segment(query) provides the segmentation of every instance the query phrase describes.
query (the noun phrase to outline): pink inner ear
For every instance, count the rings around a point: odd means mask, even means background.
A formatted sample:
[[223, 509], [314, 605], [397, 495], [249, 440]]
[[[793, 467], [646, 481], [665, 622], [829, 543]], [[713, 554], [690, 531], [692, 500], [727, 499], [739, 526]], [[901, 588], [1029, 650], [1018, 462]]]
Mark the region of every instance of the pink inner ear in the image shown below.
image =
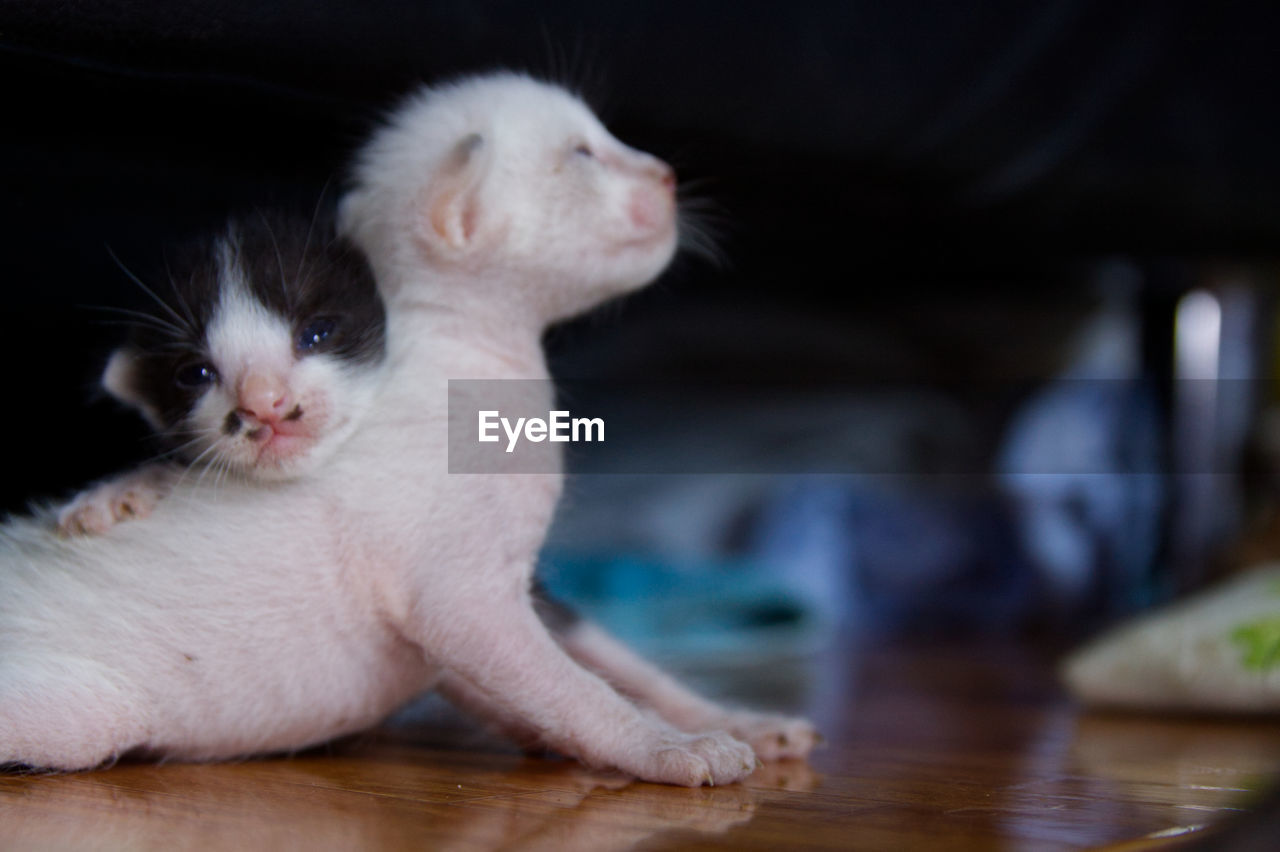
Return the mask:
[[475, 153], [482, 141], [477, 134], [464, 140], [446, 161], [430, 183], [422, 192], [428, 206], [429, 236], [434, 236], [452, 249], [464, 249], [470, 244], [479, 227], [479, 211], [475, 191], [481, 178], [482, 164], [477, 163]]
[[478, 217], [475, 203], [467, 203], [462, 213], [461, 220], [463, 235], [466, 242], [470, 243], [477, 229], [477, 221]]
[[124, 347], [112, 353], [105, 367], [101, 380], [102, 386], [119, 401], [140, 406], [140, 396], [136, 390], [136, 357]]
[[431, 229], [439, 238], [452, 243], [449, 225], [449, 211], [451, 198], [445, 196], [441, 196], [432, 200], [429, 211], [429, 218]]
[[452, 248], [459, 249], [469, 244], [478, 226], [478, 218], [476, 206], [465, 188], [451, 187], [436, 192], [429, 202], [428, 218], [430, 229], [436, 237]]

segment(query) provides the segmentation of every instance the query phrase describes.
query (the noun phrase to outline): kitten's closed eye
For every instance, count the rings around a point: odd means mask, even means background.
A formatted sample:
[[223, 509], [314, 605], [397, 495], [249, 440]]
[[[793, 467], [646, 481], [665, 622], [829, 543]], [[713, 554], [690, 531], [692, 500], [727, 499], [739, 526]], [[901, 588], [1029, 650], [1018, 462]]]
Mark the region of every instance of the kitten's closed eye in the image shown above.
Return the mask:
[[585, 143], [580, 143], [574, 147], [573, 152], [576, 155], [590, 159], [595, 157], [593, 149]]
[[322, 348], [325, 343], [331, 341], [337, 329], [337, 319], [325, 317], [312, 320], [299, 332], [295, 345], [298, 351], [305, 354]]

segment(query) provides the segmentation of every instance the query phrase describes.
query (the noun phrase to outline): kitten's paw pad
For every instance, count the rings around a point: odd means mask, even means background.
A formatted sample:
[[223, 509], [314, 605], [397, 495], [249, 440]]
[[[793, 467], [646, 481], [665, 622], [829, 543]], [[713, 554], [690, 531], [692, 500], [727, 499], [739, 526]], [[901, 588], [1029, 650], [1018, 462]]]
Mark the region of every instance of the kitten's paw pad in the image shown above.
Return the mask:
[[722, 725], [735, 736], [749, 743], [761, 760], [770, 761], [782, 759], [802, 759], [807, 757], [813, 748], [822, 742], [821, 736], [810, 722], [801, 718], [767, 714], [741, 712], [730, 714]]
[[118, 521], [134, 518], [143, 518], [149, 516], [153, 508], [159, 501], [160, 495], [145, 486], [140, 486], [127, 489], [117, 494], [111, 502], [112, 515]]
[[78, 496], [70, 503], [59, 510], [57, 517], [57, 529], [59, 533], [69, 536], [103, 534], [115, 524], [109, 506], [95, 499], [90, 491]]
[[64, 535], [95, 535], [102, 534], [121, 521], [148, 516], [163, 496], [162, 490], [148, 483], [139, 481], [125, 484], [107, 483], [92, 488], [80, 494], [59, 511], [57, 518], [57, 530]]
[[635, 773], [640, 779], [683, 786], [722, 785], [743, 780], [757, 768], [757, 761], [751, 746], [723, 732], [692, 735], [669, 732], [662, 735]]

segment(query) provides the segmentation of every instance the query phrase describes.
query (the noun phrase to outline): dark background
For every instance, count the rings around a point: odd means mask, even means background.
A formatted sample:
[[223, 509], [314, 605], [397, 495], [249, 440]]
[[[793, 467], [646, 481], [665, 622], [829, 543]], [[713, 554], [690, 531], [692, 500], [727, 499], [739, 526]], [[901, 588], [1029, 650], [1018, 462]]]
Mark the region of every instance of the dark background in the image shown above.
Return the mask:
[[548, 338], [556, 365], [592, 364], [595, 377], [697, 373], [713, 377], [788, 375], [810, 382], [850, 378], [909, 383], [978, 379], [1038, 380], [1059, 370], [1071, 335], [1107, 295], [1096, 274], [1098, 259], [1120, 257], [1139, 274], [1128, 295], [1140, 317], [1144, 368], [1167, 409], [1172, 306], [1209, 261], [1270, 262], [1280, 247], [1280, 10], [1275, 4], [1060, 2], [566, 2], [543, 6], [521, 2], [9, 2], [0, 3], [0, 74], [4, 81], [0, 213], [8, 317], [0, 358], [5, 367], [7, 456], [0, 506], [11, 511], [119, 468], [145, 453], [141, 425], [92, 392], [100, 364], [119, 330], [83, 306], [136, 304], [140, 297], [107, 252], [145, 276], [173, 240], [217, 226], [232, 210], [311, 201], [342, 186], [343, 165], [383, 110], [416, 83], [499, 66], [526, 70], [579, 87], [620, 139], [672, 161], [698, 197], [713, 201], [723, 265], [683, 259], [659, 285], [611, 312], [556, 331]]

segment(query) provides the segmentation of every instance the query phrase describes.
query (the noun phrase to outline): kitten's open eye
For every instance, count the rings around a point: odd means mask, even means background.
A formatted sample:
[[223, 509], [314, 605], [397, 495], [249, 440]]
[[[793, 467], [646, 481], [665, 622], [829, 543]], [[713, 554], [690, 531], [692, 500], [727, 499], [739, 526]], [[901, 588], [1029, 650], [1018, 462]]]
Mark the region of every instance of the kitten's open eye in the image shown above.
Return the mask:
[[175, 382], [179, 387], [189, 390], [200, 390], [216, 382], [218, 378], [217, 372], [211, 364], [201, 362], [187, 364], [177, 370], [174, 378]]
[[299, 352], [309, 352], [321, 348], [324, 343], [332, 337], [337, 327], [337, 321], [332, 318], [320, 318], [310, 321], [299, 333], [296, 342], [296, 347]]

